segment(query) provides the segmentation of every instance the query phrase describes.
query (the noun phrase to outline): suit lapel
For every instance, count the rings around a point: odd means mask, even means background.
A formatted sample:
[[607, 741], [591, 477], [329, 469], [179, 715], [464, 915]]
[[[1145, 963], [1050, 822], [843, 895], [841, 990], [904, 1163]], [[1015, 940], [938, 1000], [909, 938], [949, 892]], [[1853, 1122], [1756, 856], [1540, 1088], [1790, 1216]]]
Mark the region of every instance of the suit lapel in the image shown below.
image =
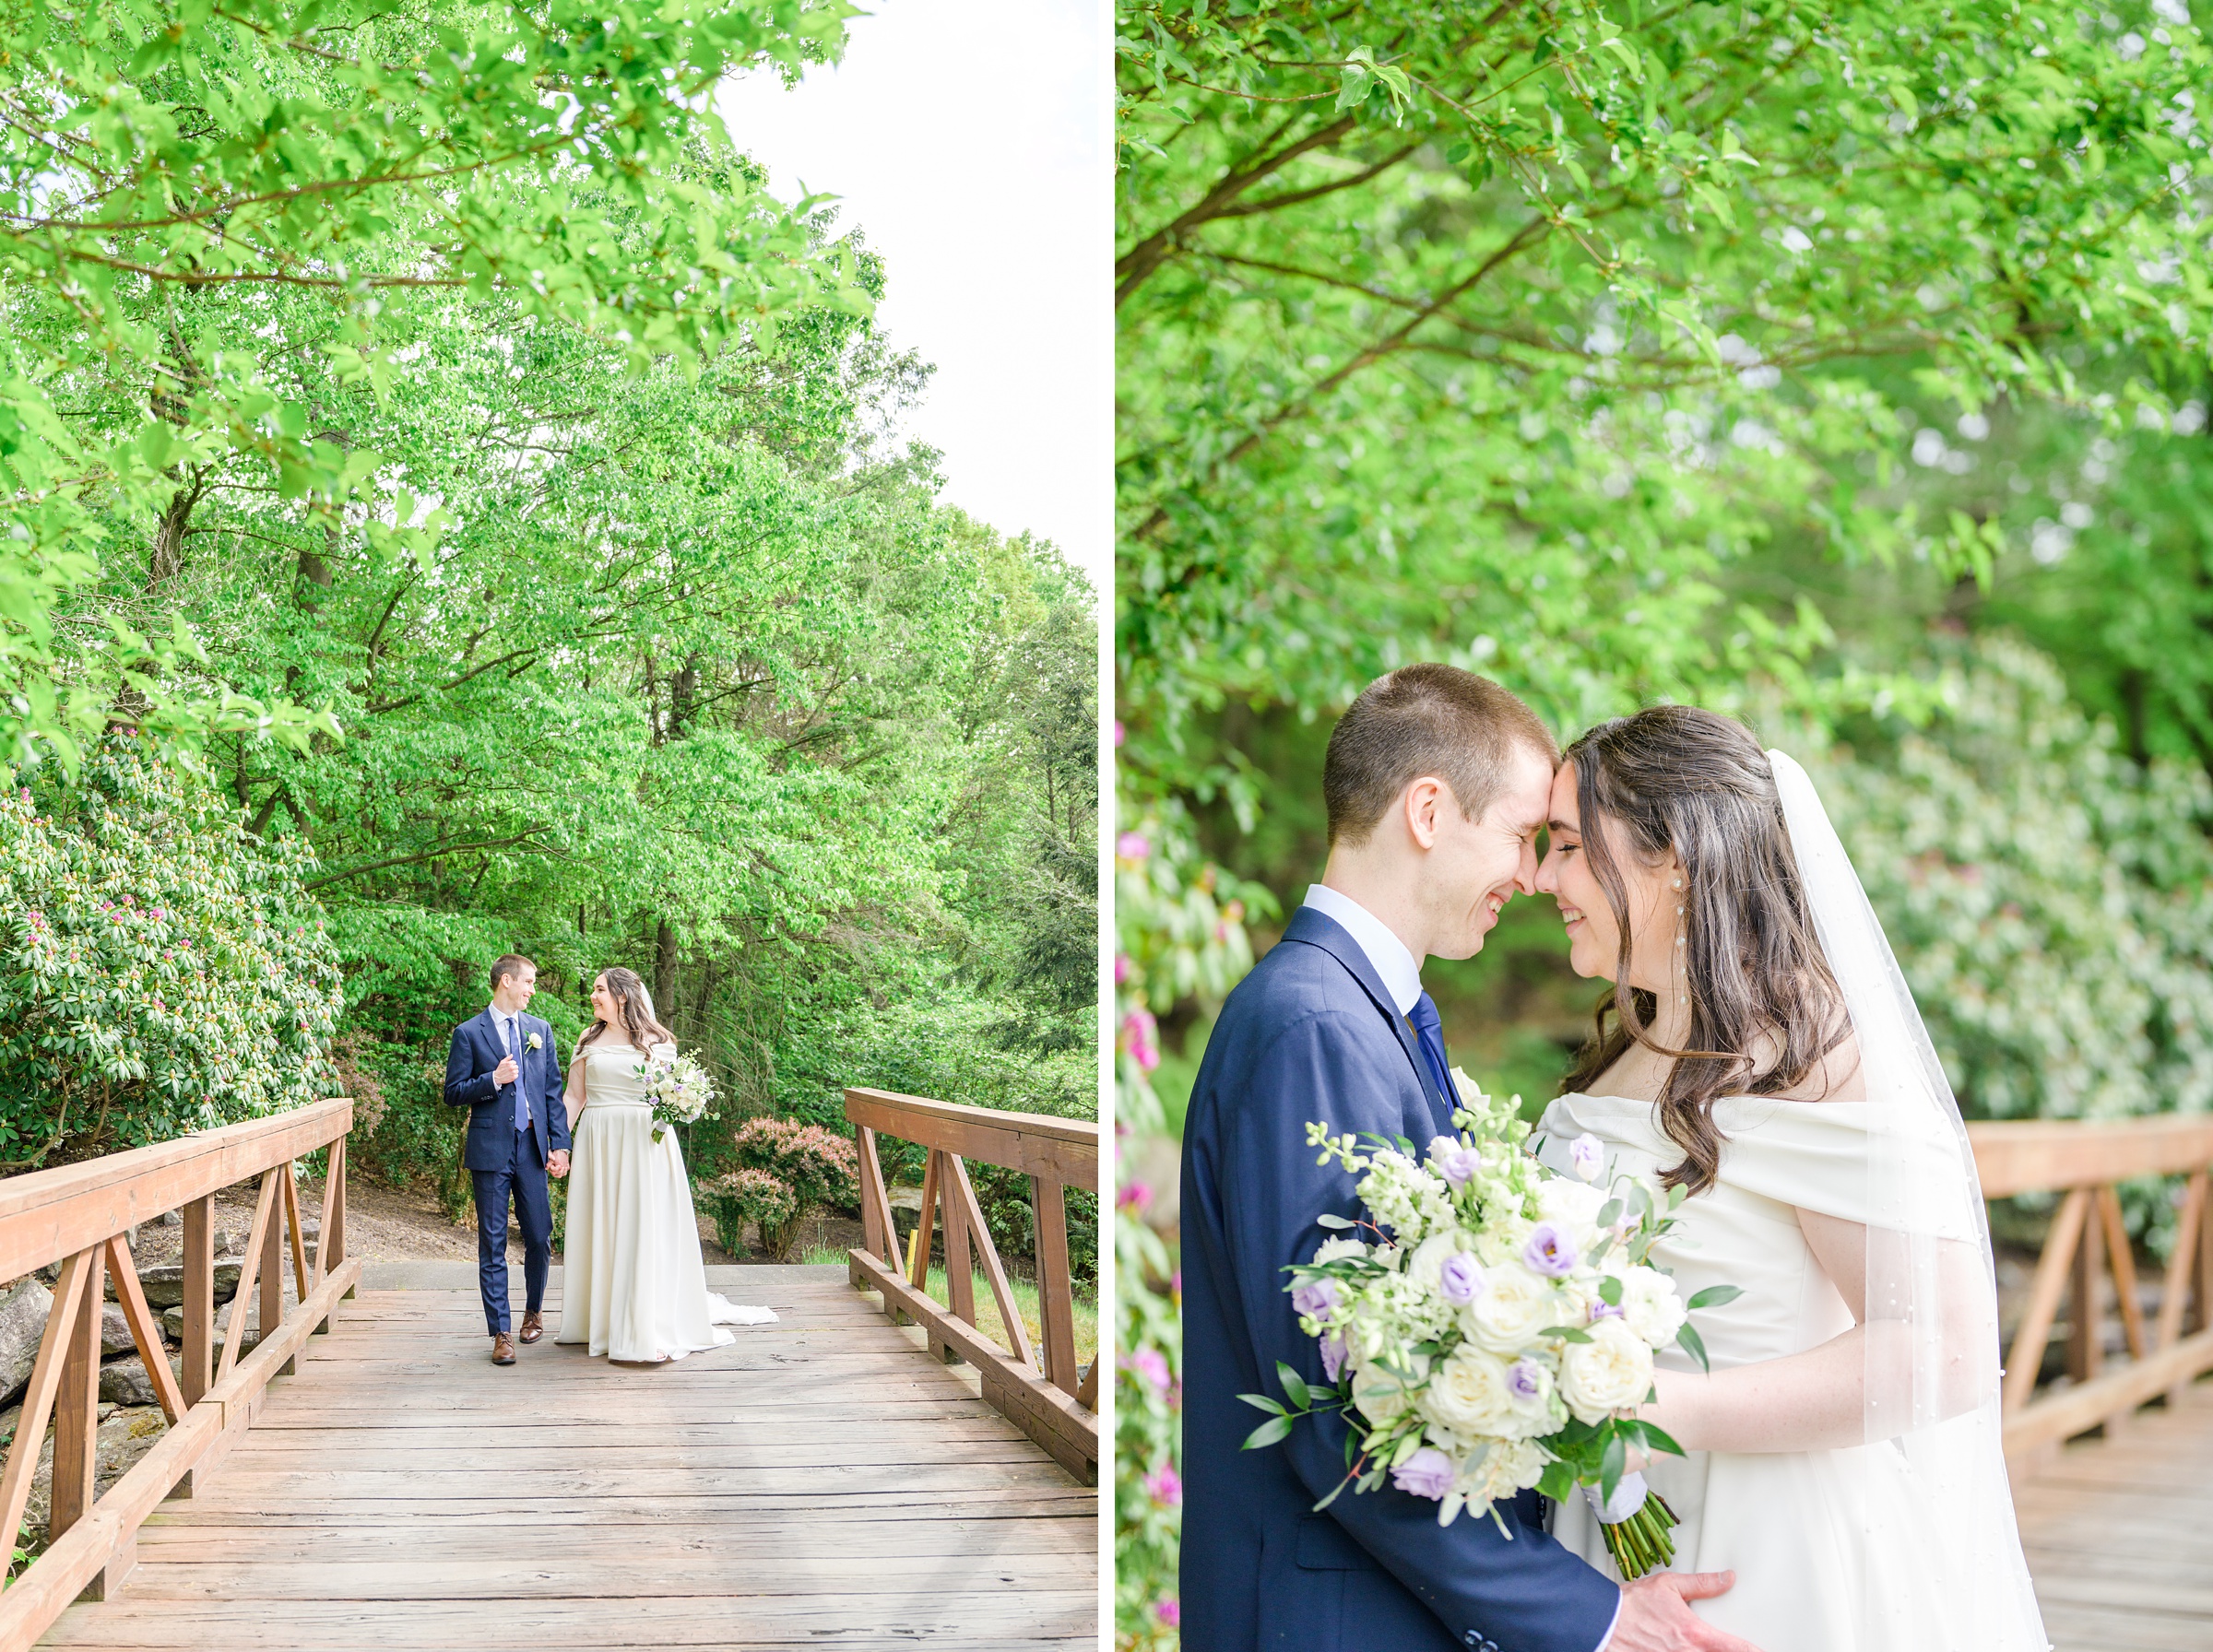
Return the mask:
[[1377, 1010], [1391, 1028], [1431, 1109], [1449, 1120], [1451, 1107], [1437, 1090], [1406, 1017], [1400, 1013], [1365, 951], [1343, 926], [1316, 908], [1302, 906], [1295, 914], [1282, 938], [1315, 946], [1338, 961], [1361, 986]]

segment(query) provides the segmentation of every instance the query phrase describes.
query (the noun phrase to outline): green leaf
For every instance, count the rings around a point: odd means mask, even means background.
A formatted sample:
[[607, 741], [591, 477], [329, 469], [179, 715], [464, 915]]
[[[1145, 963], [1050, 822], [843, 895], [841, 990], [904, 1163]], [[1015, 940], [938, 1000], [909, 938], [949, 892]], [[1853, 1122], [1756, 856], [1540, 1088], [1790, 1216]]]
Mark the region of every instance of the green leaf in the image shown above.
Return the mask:
[[1248, 1450], [1260, 1448], [1278, 1442], [1287, 1435], [1295, 1420], [1287, 1416], [1277, 1416], [1262, 1423], [1247, 1436], [1241, 1448]]
[[1687, 1300], [1686, 1308], [1693, 1311], [1707, 1307], [1722, 1305], [1735, 1300], [1744, 1293], [1742, 1288], [1729, 1284], [1718, 1284], [1701, 1289]]
[[1302, 1411], [1310, 1409], [1311, 1398], [1308, 1385], [1300, 1375], [1286, 1363], [1278, 1362], [1276, 1367], [1279, 1378], [1289, 1399], [1291, 1408]]
[[1243, 1402], [1266, 1411], [1280, 1415], [1284, 1413], [1285, 1408], [1281, 1402], [1263, 1395], [1245, 1393], [1237, 1396]]
[[1701, 1338], [1695, 1328], [1686, 1322], [1678, 1330], [1676, 1340], [1698, 1363], [1701, 1370], [1710, 1372], [1710, 1365], [1707, 1351]]

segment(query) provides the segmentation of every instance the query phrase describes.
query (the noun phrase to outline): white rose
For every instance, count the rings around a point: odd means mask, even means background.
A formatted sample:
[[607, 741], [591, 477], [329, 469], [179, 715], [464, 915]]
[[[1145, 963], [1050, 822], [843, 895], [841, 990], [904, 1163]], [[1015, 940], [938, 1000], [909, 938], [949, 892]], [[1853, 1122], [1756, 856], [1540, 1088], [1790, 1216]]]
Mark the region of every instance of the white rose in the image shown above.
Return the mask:
[[1589, 1342], [1567, 1343], [1562, 1353], [1558, 1390], [1578, 1421], [1595, 1424], [1613, 1412], [1639, 1405], [1651, 1390], [1653, 1367], [1651, 1350], [1621, 1320], [1606, 1317], [1588, 1327]]
[[1463, 1343], [1443, 1363], [1425, 1394], [1423, 1410], [1432, 1420], [1462, 1437], [1503, 1435], [1513, 1430], [1518, 1415], [1508, 1383], [1508, 1363], [1493, 1354]]
[[1443, 1265], [1451, 1257], [1464, 1248], [1462, 1236], [1454, 1231], [1432, 1235], [1412, 1252], [1405, 1265], [1405, 1275], [1426, 1294], [1435, 1294], [1438, 1290]]
[[1578, 1181], [1550, 1175], [1537, 1188], [1537, 1201], [1542, 1219], [1568, 1229], [1576, 1239], [1579, 1251], [1588, 1252], [1597, 1234], [1597, 1214], [1609, 1197], [1604, 1190]]
[[1684, 1302], [1670, 1277], [1646, 1266], [1629, 1269], [1623, 1278], [1622, 1317], [1631, 1331], [1655, 1350], [1674, 1342], [1686, 1316]]
[[1462, 1484], [1472, 1505], [1480, 1505], [1509, 1498], [1518, 1492], [1536, 1485], [1551, 1457], [1532, 1440], [1492, 1445], [1480, 1460], [1462, 1475]]
[[1412, 1376], [1404, 1379], [1378, 1362], [1364, 1363], [1355, 1373], [1352, 1385], [1354, 1403], [1373, 1426], [1384, 1427], [1403, 1414], [1411, 1402], [1410, 1386], [1417, 1385], [1427, 1369], [1427, 1357], [1416, 1355], [1412, 1359]]
[[1485, 1287], [1461, 1315], [1462, 1328], [1476, 1344], [1495, 1353], [1513, 1355], [1527, 1350], [1537, 1339], [1538, 1333], [1559, 1322], [1560, 1309], [1553, 1288], [1517, 1262], [1502, 1262], [1485, 1269]]

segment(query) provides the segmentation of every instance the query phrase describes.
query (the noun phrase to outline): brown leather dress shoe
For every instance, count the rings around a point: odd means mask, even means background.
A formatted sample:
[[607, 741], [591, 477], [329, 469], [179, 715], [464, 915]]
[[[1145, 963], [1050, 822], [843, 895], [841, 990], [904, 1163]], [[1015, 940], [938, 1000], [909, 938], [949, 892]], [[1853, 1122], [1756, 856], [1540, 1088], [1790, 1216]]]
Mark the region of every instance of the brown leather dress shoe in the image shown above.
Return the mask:
[[541, 1339], [544, 1333], [541, 1313], [526, 1313], [523, 1318], [518, 1339], [526, 1345], [534, 1343]]
[[512, 1340], [506, 1333], [496, 1333], [492, 1339], [491, 1362], [499, 1366], [514, 1365], [517, 1361]]

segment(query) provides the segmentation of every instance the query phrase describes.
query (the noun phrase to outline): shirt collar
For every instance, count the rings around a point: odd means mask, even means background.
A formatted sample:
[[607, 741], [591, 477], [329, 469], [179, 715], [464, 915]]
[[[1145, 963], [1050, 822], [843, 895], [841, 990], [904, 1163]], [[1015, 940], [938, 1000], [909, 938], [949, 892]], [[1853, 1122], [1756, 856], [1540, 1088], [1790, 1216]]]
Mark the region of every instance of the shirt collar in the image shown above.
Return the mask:
[[1343, 927], [1359, 945], [1402, 1016], [1408, 1013], [1422, 995], [1419, 962], [1397, 935], [1359, 903], [1334, 889], [1319, 883], [1308, 886], [1303, 903], [1322, 913]]

